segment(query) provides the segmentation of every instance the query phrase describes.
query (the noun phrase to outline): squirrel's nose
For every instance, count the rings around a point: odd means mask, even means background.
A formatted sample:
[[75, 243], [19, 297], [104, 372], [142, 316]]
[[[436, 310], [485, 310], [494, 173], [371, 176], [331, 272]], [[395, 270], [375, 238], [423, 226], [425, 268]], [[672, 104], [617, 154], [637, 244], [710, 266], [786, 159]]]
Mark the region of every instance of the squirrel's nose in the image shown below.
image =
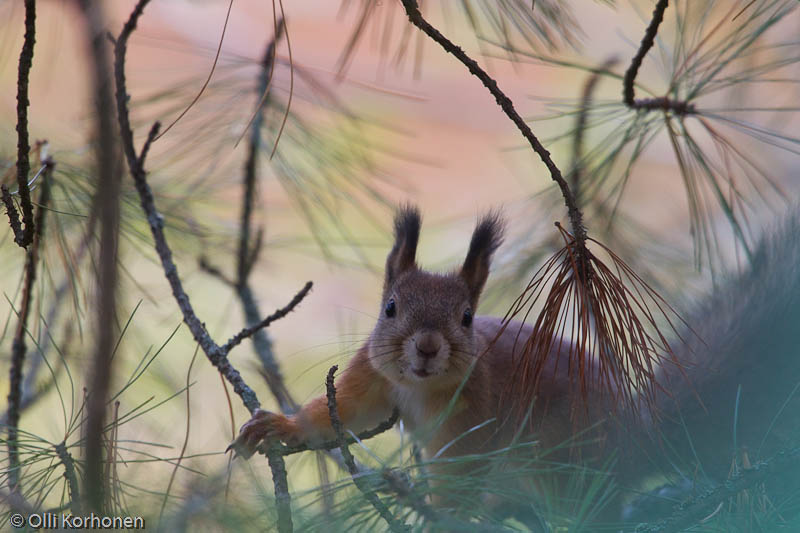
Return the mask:
[[416, 342], [416, 346], [419, 356], [425, 359], [429, 359], [434, 357], [439, 353], [441, 346], [441, 341], [436, 335], [430, 334], [424, 334], [419, 337]]
[[428, 359], [432, 358], [436, 356], [438, 352], [438, 349], [430, 351], [426, 351], [421, 348], [417, 347], [419, 348], [417, 350], [419, 355], [423, 358]]

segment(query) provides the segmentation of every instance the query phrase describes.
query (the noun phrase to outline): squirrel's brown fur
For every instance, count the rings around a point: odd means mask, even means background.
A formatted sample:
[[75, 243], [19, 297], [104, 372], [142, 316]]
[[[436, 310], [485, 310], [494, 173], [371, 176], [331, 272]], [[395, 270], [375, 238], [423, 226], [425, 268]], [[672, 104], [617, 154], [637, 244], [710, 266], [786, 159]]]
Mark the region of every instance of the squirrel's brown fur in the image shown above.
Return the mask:
[[[418, 269], [415, 258], [421, 220], [416, 208], [401, 208], [395, 219], [395, 243], [387, 258], [379, 319], [371, 335], [336, 381], [338, 412], [344, 427], [358, 433], [388, 418], [396, 406], [406, 427], [422, 435], [427, 454], [448, 457], [482, 453], [508, 445], [518, 433], [517, 420], [511, 420], [515, 398], [507, 394], [514, 376], [514, 364], [531, 332], [530, 326], [489, 317], [472, 316], [489, 273], [491, 257], [502, 241], [503, 223], [496, 212], [479, 220], [463, 265], [455, 273], [437, 274]], [[685, 435], [705, 427], [730, 426], [737, 387], [748, 367], [747, 354], [742, 353], [735, 369], [729, 362], [730, 345], [697, 343], [683, 356], [692, 363], [689, 382], [675, 373], [662, 375], [671, 395], [664, 395], [659, 405], [664, 423], [656, 432], [647, 413], [636, 419], [636, 426], [622, 426], [632, 420], [619, 416], [619, 411], [603, 404], [604, 394], [591, 395], [583, 425], [575, 423], [572, 386], [565, 363], [558, 367], [559, 353], [554, 353], [538, 389], [525, 429], [537, 442], [534, 450], [562, 450], [549, 460], [571, 460], [578, 446], [563, 446], [579, 432], [585, 445], [580, 449], [581, 460], [605, 459], [613, 449], [620, 451], [615, 469], [623, 486], [630, 485], [651, 469], [646, 463], [669, 443], [672, 449], [688, 448]], [[326, 397], [317, 397], [291, 417], [260, 411], [243, 427], [234, 447], [247, 457], [263, 439], [277, 438], [291, 444], [333, 439]], [[719, 452], [715, 461], [713, 449], [702, 458], [715, 463], [714, 476], [725, 476], [719, 463], [730, 462], [731, 450], [719, 448], [729, 435], [717, 435], [713, 442]], [[701, 334], [706, 338], [719, 339], [724, 318], [717, 315], [712, 321], [706, 316]], [[800, 378], [795, 357], [783, 388]], [[441, 416], [466, 377], [461, 393], [446, 418]], [[733, 295], [737, 307], [752, 305], [759, 295], [755, 292], [743, 303]], [[800, 290], [796, 265], [790, 269], [794, 291]], [[785, 306], [798, 314], [797, 292]], [[748, 419], [756, 417], [750, 408], [741, 411]], [[553, 344], [564, 352], [570, 348], [564, 342]], [[676, 464], [673, 458], [664, 460], [659, 466]], [[704, 395], [705, 410], [696, 404]], [[639, 453], [644, 445], [651, 448], [645, 455]], [[691, 411], [678, 415], [680, 405]], [[740, 436], [753, 446], [747, 432]], [[781, 403], [774, 405], [768, 416], [777, 411]], [[702, 418], [713, 417], [712, 425]]]

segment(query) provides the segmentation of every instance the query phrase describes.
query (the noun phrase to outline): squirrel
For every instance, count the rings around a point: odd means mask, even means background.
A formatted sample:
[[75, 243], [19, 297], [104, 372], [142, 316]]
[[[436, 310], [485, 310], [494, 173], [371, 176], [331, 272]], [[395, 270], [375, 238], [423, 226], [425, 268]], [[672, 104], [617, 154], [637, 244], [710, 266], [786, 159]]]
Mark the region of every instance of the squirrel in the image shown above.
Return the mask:
[[[647, 474], [658, 471], [675, 479], [678, 487], [700, 467], [711, 480], [723, 481], [730, 467], [734, 443], [764, 457], [800, 437], [800, 398], [792, 389], [800, 383], [800, 242], [793, 234], [800, 226], [796, 215], [776, 239], [763, 241], [748, 272], [732, 279], [685, 320], [697, 334], [684, 334], [685, 342], [675, 345], [680, 367], [664, 368], [657, 376], [662, 390], [651, 412], [633, 418], [615, 415], [608, 396], [589, 389], [585, 415], [577, 425], [573, 411], [576, 391], [565, 363], [558, 365], [559, 358], [572, 348], [566, 340], [555, 343], [526, 420], [528, 433], [535, 439], [534, 454], [546, 452], [549, 461], [566, 462], [574, 460], [578, 449], [581, 462], [604, 464], [617, 453], [613, 470], [621, 487], [635, 488]], [[470, 456], [501, 449], [520, 438], [520, 426], [510, 414], [519, 408], [519, 398], [507, 392], [513, 389], [515, 363], [533, 329], [530, 325], [477, 314], [480, 297], [489, 274], [492, 257], [503, 241], [504, 223], [498, 212], [491, 212], [477, 221], [463, 265], [455, 271], [439, 275], [417, 267], [416, 252], [422, 217], [414, 206], [399, 208], [394, 221], [394, 244], [386, 260], [379, 318], [371, 334], [336, 380], [338, 414], [344, 427], [357, 433], [388, 419], [396, 407], [406, 428], [422, 436], [427, 456], [448, 458]], [[290, 445], [335, 439], [325, 396], [314, 398], [289, 417], [259, 409], [243, 427], [232, 446], [240, 456], [249, 457], [264, 440], [278, 439]], [[476, 467], [476, 463], [444, 460], [435, 473], [458, 474]], [[531, 480], [515, 480], [535, 493], [558, 476], [543, 475]], [[447, 506], [455, 500], [431, 488], [434, 504]], [[687, 466], [675, 476], [679, 463]]]

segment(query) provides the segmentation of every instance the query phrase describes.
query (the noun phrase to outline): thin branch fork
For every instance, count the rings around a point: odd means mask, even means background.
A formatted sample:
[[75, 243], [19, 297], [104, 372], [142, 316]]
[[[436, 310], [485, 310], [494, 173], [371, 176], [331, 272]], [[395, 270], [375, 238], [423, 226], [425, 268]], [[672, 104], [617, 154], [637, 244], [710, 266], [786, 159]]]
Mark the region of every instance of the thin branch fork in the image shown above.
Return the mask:
[[23, 370], [26, 352], [25, 336], [27, 331], [27, 324], [34, 292], [34, 285], [36, 277], [46, 212], [49, 203], [51, 175], [54, 164], [51, 159], [45, 160], [44, 182], [41, 190], [35, 225], [35, 233], [31, 246], [27, 249], [24, 268], [24, 280], [22, 296], [17, 325], [12, 343], [12, 349], [9, 376], [9, 386], [7, 416], [8, 420], [9, 486], [12, 492], [18, 490], [19, 476], [18, 428], [23, 401], [22, 386]]
[[[115, 62], [116, 100], [121, 139], [128, 166], [154, 239], [156, 251], [159, 256], [167, 279], [186, 323], [195, 340], [201, 347], [213, 365], [225, 376], [250, 412], [254, 412], [260, 405], [255, 392], [245, 383], [240, 374], [227, 359], [227, 351], [212, 339], [204, 324], [197, 316], [183, 287], [164, 232], [164, 220], [155, 207], [155, 202], [152, 191], [147, 183], [144, 165], [147, 149], [156, 137], [160, 127], [159, 123], [154, 124], [149, 133], [141, 154], [137, 155], [134, 145], [133, 134], [130, 125], [124, 66], [128, 39], [134, 30], [143, 11], [149, 0], [139, 0], [115, 43]], [[249, 334], [239, 334], [233, 338], [241, 337], [239, 342]]]
[[654, 44], [658, 29], [663, 19], [664, 13], [668, 5], [668, 0], [659, 0], [654, 9], [650, 23], [647, 28], [637, 51], [623, 77], [623, 101], [630, 109], [649, 111], [656, 110], [671, 111], [680, 116], [697, 113], [694, 104], [686, 101], [673, 100], [665, 96], [656, 98], [636, 99], [634, 86], [635, 80], [644, 58]]
[[[382, 422], [375, 427], [371, 429], [360, 432], [354, 437], [345, 437], [345, 443], [349, 445], [361, 441], [370, 439], [389, 430], [395, 425], [399, 418], [399, 411], [396, 407], [389, 419]], [[335, 440], [325, 441], [318, 444], [312, 444], [304, 443], [293, 446], [283, 446], [280, 451], [283, 456], [286, 456], [307, 451], [323, 451], [332, 450], [341, 446], [341, 442], [337, 439]], [[266, 453], [266, 450], [259, 449], [262, 453]]]
[[[196, 314], [184, 289], [164, 233], [164, 218], [157, 212], [152, 191], [147, 183], [144, 167], [147, 150], [157, 135], [160, 126], [158, 122], [152, 127], [140, 155], [136, 154], [130, 123], [124, 66], [128, 40], [149, 0], [139, 0], [115, 43], [115, 72], [117, 112], [122, 143], [128, 166], [154, 239], [156, 251], [159, 256], [166, 276], [184, 319], [194, 338], [212, 363], [228, 381], [251, 413], [261, 406], [255, 393], [245, 382], [238, 371], [228, 362], [226, 349], [216, 344]], [[291, 531], [290, 498], [284, 460], [281, 455], [271, 454], [269, 458], [275, 487], [280, 519], [281, 531]], [[251, 335], [262, 328], [257, 328], [248, 335]], [[300, 302], [303, 296], [292, 301]], [[235, 336], [245, 338], [248, 334]], [[309, 285], [303, 295], [308, 293]]]
[[[283, 19], [279, 19], [275, 23], [273, 38], [268, 44], [264, 52], [256, 90], [258, 99], [249, 125], [249, 136], [248, 149], [243, 171], [243, 189], [240, 212], [239, 239], [236, 266], [236, 277], [232, 285], [237, 293], [247, 325], [255, 328], [263, 315], [257, 300], [249, 282], [249, 278], [261, 250], [263, 241], [263, 229], [259, 228], [253, 241], [252, 221], [254, 206], [257, 195], [256, 188], [258, 169], [258, 156], [262, 143], [261, 131], [275, 68], [276, 51], [278, 42], [284, 34], [285, 26]], [[262, 329], [254, 332], [251, 338], [253, 347], [263, 369], [262, 373], [269, 388], [283, 413], [290, 414], [297, 410], [298, 406], [285, 385], [281, 371], [274, 354], [271, 340], [266, 331]]]
[[273, 322], [284, 317], [294, 309], [306, 296], [310, 291], [314, 282], [308, 281], [304, 286], [285, 307], [278, 310], [255, 325], [251, 327], [246, 327], [230, 339], [221, 349], [226, 353], [239, 344], [245, 339], [251, 336], [259, 330], [267, 327]]
[[338, 415], [336, 399], [336, 389], [334, 383], [334, 376], [339, 367], [335, 365], [329, 369], [326, 381], [326, 388], [330, 420], [336, 435], [342, 455], [355, 484], [363, 494], [365, 498], [376, 510], [388, 525], [393, 532], [402, 532], [408, 529], [406, 525], [396, 520], [386, 505], [360, 475], [353, 456], [345, 440], [342, 425]]

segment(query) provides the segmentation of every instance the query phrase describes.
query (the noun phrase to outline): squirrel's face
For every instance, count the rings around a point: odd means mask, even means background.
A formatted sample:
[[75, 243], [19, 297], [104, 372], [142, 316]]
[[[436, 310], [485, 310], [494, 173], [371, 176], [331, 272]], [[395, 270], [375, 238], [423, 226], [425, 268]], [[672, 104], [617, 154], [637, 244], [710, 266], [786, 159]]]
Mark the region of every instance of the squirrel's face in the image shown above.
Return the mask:
[[476, 351], [472, 322], [473, 310], [468, 286], [458, 274], [440, 275], [414, 269], [403, 273], [386, 293], [382, 304], [381, 315], [370, 339], [370, 359], [375, 368], [393, 382], [408, 384], [424, 382], [426, 387], [444, 387], [459, 384], [469, 368]]
[[488, 276], [491, 256], [502, 240], [502, 224], [497, 214], [491, 214], [480, 221], [473, 234], [468, 254], [461, 269], [455, 273], [442, 275], [422, 271], [416, 266], [415, 255], [421, 222], [419, 213], [415, 208], [407, 207], [399, 211], [395, 219], [395, 243], [387, 258], [386, 271], [380, 316], [369, 341], [369, 357], [374, 368], [391, 381], [408, 385], [423, 384], [427, 389], [459, 385], [477, 353], [472, 321], [481, 291]]

